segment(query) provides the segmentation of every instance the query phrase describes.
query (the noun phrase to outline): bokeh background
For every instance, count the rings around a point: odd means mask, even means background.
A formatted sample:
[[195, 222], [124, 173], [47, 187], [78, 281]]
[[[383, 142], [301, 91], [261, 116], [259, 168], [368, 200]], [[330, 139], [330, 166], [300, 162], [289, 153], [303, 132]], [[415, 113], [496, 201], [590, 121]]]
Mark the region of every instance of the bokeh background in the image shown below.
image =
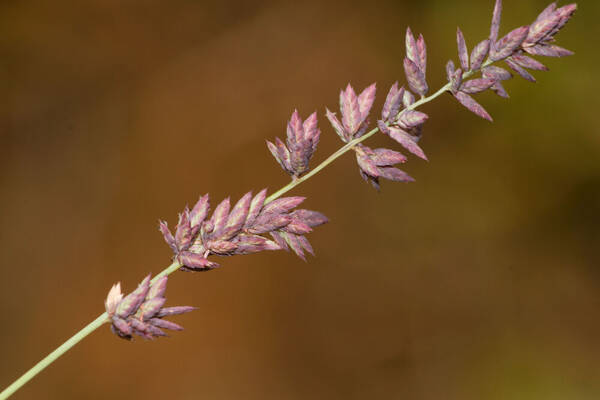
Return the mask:
[[[222, 260], [223, 268], [209, 273], [172, 275], [167, 293], [170, 305], [198, 305], [199, 311], [176, 318], [187, 330], [154, 342], [118, 340], [106, 327], [94, 333], [16, 394], [15, 399], [542, 399], [597, 399], [600, 395], [600, 132], [598, 128], [598, 1], [582, 0], [576, 17], [559, 36], [559, 43], [577, 52], [575, 57], [548, 61], [551, 73], [537, 73], [537, 85], [516, 79], [508, 83], [509, 102], [487, 93], [478, 97], [495, 118], [494, 125], [477, 118], [446, 96], [422, 108], [431, 115], [422, 143], [431, 162], [412, 158], [404, 167], [418, 182], [409, 185], [384, 183], [380, 194], [362, 181], [349, 154], [293, 192], [307, 197], [306, 207], [322, 211], [333, 221], [309, 236], [318, 254], [306, 263], [283, 251]], [[120, 280], [129, 291], [149, 272], [157, 273], [170, 263], [170, 251], [156, 230], [158, 217], [175, 224], [177, 212], [207, 191], [215, 201], [267, 186], [273, 191], [288, 181], [265, 148], [265, 140], [284, 135], [286, 121], [296, 106], [304, 116], [318, 109], [323, 132], [317, 162], [335, 150], [340, 142], [322, 115], [325, 107], [336, 108], [338, 91], [349, 81], [359, 89], [378, 81], [377, 109], [394, 80], [404, 81], [402, 69], [404, 28], [424, 33], [429, 46], [429, 83], [434, 89], [443, 83], [445, 61], [455, 55], [454, 29], [460, 24], [470, 47], [487, 35], [493, 1], [435, 0], [366, 2], [184, 1], [2, 1], [0, 5], [0, 386], [4, 387], [101, 312], [109, 286]], [[502, 32], [532, 21], [546, 2], [506, 0]], [[392, 144], [383, 137], [370, 141], [374, 145]]]

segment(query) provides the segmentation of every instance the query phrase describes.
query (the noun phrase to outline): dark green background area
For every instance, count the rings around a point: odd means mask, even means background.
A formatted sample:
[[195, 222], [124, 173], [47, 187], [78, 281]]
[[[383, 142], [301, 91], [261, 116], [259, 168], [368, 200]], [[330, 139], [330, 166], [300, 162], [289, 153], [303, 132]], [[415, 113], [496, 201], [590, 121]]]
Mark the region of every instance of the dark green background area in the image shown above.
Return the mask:
[[[28, 384], [14, 399], [461, 399], [597, 399], [600, 395], [600, 131], [598, 127], [598, 1], [582, 0], [575, 18], [558, 37], [560, 44], [577, 52], [573, 58], [547, 60], [550, 73], [536, 73], [536, 85], [517, 78], [505, 85], [512, 96], [508, 101], [487, 93], [477, 97], [495, 119], [494, 125], [479, 119], [446, 95], [422, 108], [431, 116], [421, 143], [431, 162], [411, 157], [404, 169], [418, 180], [411, 184], [384, 183], [379, 194], [360, 179], [353, 157], [348, 154], [292, 193], [307, 196], [305, 206], [326, 213], [332, 221], [309, 236], [318, 255], [307, 263], [282, 251], [220, 260], [224, 268], [209, 273], [172, 275], [167, 292], [168, 305], [195, 305], [200, 310], [174, 319], [187, 330], [153, 342], [119, 340], [104, 326]], [[455, 28], [460, 24], [470, 48], [487, 35], [493, 1], [286, 2], [62, 0], [58, 1], [2, 1], [0, 9], [0, 387], [5, 386], [104, 310], [103, 301], [111, 285], [119, 280], [128, 292], [149, 272], [156, 273], [169, 264], [171, 255], [156, 228], [158, 217], [175, 224], [177, 212], [209, 191], [214, 204], [230, 194], [236, 201], [246, 190], [277, 189], [288, 181], [267, 150], [264, 140], [285, 135], [285, 124], [295, 107], [304, 116], [317, 109], [323, 137], [313, 163], [321, 161], [341, 145], [323, 115], [325, 107], [336, 109], [338, 91], [349, 82], [359, 89], [378, 81], [377, 114], [392, 82], [405, 79], [402, 69], [405, 26], [424, 34], [429, 48], [428, 82], [433, 89], [444, 83], [444, 63], [455, 55]], [[502, 32], [533, 21], [546, 2], [506, 0]], [[397, 146], [384, 136], [370, 141], [373, 146]]]

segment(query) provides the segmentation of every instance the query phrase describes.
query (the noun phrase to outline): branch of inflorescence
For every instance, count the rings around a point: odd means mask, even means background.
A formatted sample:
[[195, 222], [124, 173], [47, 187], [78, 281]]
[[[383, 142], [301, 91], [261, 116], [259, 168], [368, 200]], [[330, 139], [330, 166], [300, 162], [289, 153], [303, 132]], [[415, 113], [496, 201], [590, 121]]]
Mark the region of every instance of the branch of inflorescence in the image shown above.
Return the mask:
[[[369, 138], [378, 132], [379, 128], [375, 128], [366, 134], [347, 143], [331, 155], [325, 160], [309, 172], [301, 177], [292, 181], [271, 195], [265, 200], [265, 204], [277, 199], [297, 186], [317, 174], [326, 167], [342, 155], [351, 150], [357, 145]], [[442, 87], [436, 92], [429, 96], [420, 99], [400, 112], [398, 117], [408, 110], [412, 110], [431, 101], [450, 90], [451, 84], [449, 83]], [[478, 71], [468, 71], [463, 74], [463, 79], [467, 79]], [[481, 69], [485, 68], [493, 63], [493, 61], [488, 59], [482, 66]]]
[[[5, 400], [48, 366], [82, 340], [105, 323], [109, 322], [107, 313], [105, 312], [69, 339], [34, 366], [0, 393], [0, 400]], [[302, 183], [313, 177], [341, 156], [351, 150], [357, 145], [361, 143], [377, 133], [379, 129], [375, 128], [362, 136], [347, 143], [331, 155], [308, 173], [299, 178], [295, 179], [271, 195], [265, 200], [265, 204], [272, 202]], [[412, 110], [435, 99], [444, 93], [450, 90], [451, 84], [448, 83], [431, 95], [420, 99], [400, 112], [399, 116], [408, 110]], [[173, 263], [154, 277], [150, 283], [154, 283], [163, 276], [168, 276], [183, 266], [177, 261], [173, 261]], [[469, 78], [478, 71], [468, 71], [463, 74], [463, 79]], [[494, 62], [488, 59], [482, 66], [481, 70]]]

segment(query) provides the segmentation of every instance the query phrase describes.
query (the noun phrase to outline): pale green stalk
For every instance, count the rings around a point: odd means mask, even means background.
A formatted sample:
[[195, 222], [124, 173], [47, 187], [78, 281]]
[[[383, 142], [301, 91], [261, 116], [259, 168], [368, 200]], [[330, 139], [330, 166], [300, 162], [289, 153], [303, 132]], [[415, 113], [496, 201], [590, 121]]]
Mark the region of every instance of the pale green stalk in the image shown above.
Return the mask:
[[105, 312], [57, 348], [4, 390], [0, 394], [0, 399], [4, 400], [10, 396], [49, 365], [83, 339], [106, 322], [108, 322], [108, 314]]
[[[52, 352], [4, 390], [0, 394], [0, 400], [6, 399], [39, 373], [85, 337], [105, 323], [109, 322], [107, 314], [103, 313], [92, 322], [85, 327]], [[309, 179], [318, 173], [342, 155], [351, 150], [358, 144], [364, 141], [379, 131], [379, 129], [375, 128], [362, 136], [347, 143], [331, 155], [325, 160], [305, 175], [292, 181], [265, 199], [265, 204], [277, 199], [303, 182]], [[407, 110], [414, 109], [433, 100], [449, 90], [451, 84], [447, 84], [431, 95], [422, 98], [403, 110], [400, 114]], [[171, 265], [162, 271], [153, 278], [151, 283], [153, 283], [163, 276], [167, 276], [178, 270], [182, 266], [175, 260]], [[463, 79], [467, 78], [474, 74], [473, 70], [463, 74]], [[492, 63], [489, 59], [482, 67], [482, 68]]]

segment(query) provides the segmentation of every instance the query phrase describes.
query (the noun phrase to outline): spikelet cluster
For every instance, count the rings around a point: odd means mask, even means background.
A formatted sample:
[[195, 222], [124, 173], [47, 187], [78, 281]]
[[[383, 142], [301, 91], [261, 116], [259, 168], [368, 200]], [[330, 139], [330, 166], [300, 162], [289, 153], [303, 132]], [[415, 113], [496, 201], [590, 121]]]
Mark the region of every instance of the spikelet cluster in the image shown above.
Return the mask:
[[287, 134], [286, 145], [277, 137], [274, 143], [267, 141], [268, 147], [274, 157], [285, 171], [289, 173], [292, 177], [297, 178], [309, 170], [309, 162], [316, 150], [319, 141], [320, 131], [317, 125], [317, 116], [316, 112], [312, 114], [303, 122], [300, 117], [296, 109], [287, 125]]
[[[571, 4], [558, 8], [555, 2], [550, 4], [536, 19], [532, 24], [516, 28], [498, 40], [502, 8], [502, 0], [497, 0], [494, 8], [489, 38], [482, 41], [475, 46], [469, 56], [468, 48], [464, 37], [460, 29], [457, 30], [457, 40], [459, 65], [455, 65], [454, 61], [449, 61], [446, 66], [447, 78], [450, 84], [450, 91], [461, 104], [477, 115], [492, 122], [492, 117], [471, 95], [491, 89], [499, 96], [509, 98], [508, 94], [502, 83], [513, 76], [507, 69], [490, 64], [502, 61], [513, 71], [528, 81], [535, 82], [536, 78], [527, 70], [548, 71], [547, 67], [528, 55], [555, 57], [564, 57], [574, 53], [553, 44], [555, 36], [566, 24], [577, 9], [577, 4]], [[472, 76], [475, 72], [481, 72], [481, 77], [468, 80], [464, 78]]]
[[115, 284], [109, 292], [105, 304], [106, 311], [110, 319], [112, 332], [122, 338], [130, 340], [134, 334], [146, 339], [152, 339], [163, 336], [167, 336], [163, 329], [178, 331], [183, 330], [182, 326], [162, 318], [169, 316], [186, 313], [196, 308], [187, 306], [169, 307], [163, 307], [166, 301], [164, 294], [166, 290], [167, 280], [166, 276], [159, 279], [152, 285], [150, 285], [150, 274], [141, 282], [136, 290], [124, 297], [121, 291], [120, 283]]
[[352, 86], [348, 84], [345, 90], [340, 91], [339, 102], [342, 118], [341, 123], [335, 114], [328, 109], [326, 111], [326, 115], [332, 126], [343, 142], [347, 143], [354, 139], [361, 137], [368, 129], [369, 125], [368, 117], [374, 101], [375, 100], [376, 84], [372, 84], [357, 95]]
[[[227, 256], [249, 254], [267, 250], [291, 249], [304, 260], [304, 251], [314, 254], [312, 247], [305, 235], [311, 232], [313, 228], [328, 222], [327, 218], [319, 212], [295, 208], [306, 199], [302, 197], [284, 197], [265, 204], [267, 190], [265, 189], [254, 196], [248, 191], [231, 209], [229, 197], [218, 204], [210, 218], [208, 216], [210, 211], [209, 194], [202, 196], [192, 209], [187, 208], [179, 215], [179, 219], [174, 236], [170, 231], [166, 222], [160, 221], [159, 228], [165, 240], [174, 252], [175, 259], [180, 262], [184, 271], [200, 271], [215, 268], [219, 264], [208, 259], [209, 255]], [[263, 235], [270, 234], [271, 240]]]
[[[471, 96], [489, 89], [503, 97], [509, 97], [502, 83], [513, 75], [506, 69], [491, 64], [502, 61], [512, 70], [527, 80], [535, 82], [534, 78], [528, 70], [548, 70], [543, 64], [526, 54], [556, 57], [571, 55], [569, 51], [553, 44], [555, 35], [562, 29], [578, 8], [573, 4], [558, 8], [554, 2], [544, 10], [531, 25], [518, 27], [499, 39], [499, 31], [503, 0], [496, 0], [489, 37], [475, 45], [470, 53], [463, 32], [457, 28], [458, 64], [451, 60], [446, 64], [447, 89], [461, 104], [478, 116], [492, 121], [492, 116]], [[377, 127], [382, 132], [397, 142], [407, 151], [427, 161], [425, 153], [418, 144], [428, 117], [425, 113], [413, 109], [417, 96], [424, 98], [430, 90], [427, 81], [427, 47], [422, 33], [416, 39], [409, 27], [405, 36], [406, 54], [404, 60], [404, 67], [408, 88], [398, 87], [397, 81], [389, 90]], [[284, 169], [296, 178], [308, 170], [308, 161], [315, 151], [320, 132], [316, 127], [316, 115], [312, 114], [304, 123], [295, 111], [288, 125], [287, 148], [279, 138], [275, 144], [268, 142], [269, 149]], [[349, 83], [339, 96], [341, 119], [333, 112], [326, 108], [326, 116], [334, 130], [345, 144], [358, 139], [369, 130], [369, 115], [375, 99], [376, 87], [375, 82], [358, 94]], [[372, 149], [362, 144], [353, 145], [361, 176], [379, 190], [379, 178], [410, 183], [414, 179], [394, 165], [406, 162], [406, 157], [397, 151], [386, 149]], [[478, 72], [482, 75], [473, 79], [468, 79]]]

